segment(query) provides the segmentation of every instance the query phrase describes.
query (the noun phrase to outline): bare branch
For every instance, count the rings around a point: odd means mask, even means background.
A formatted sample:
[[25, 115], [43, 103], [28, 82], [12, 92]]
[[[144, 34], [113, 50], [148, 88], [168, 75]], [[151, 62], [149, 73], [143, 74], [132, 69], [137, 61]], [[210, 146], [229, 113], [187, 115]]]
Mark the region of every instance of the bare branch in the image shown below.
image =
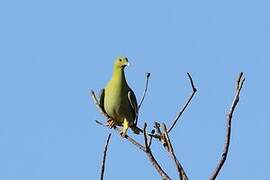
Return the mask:
[[223, 152], [222, 151], [221, 159], [220, 159], [218, 164], [209, 179], [211, 180], [215, 180], [223, 166], [226, 160], [228, 153], [230, 144], [231, 132], [231, 126], [233, 114], [237, 105], [239, 101], [240, 94], [245, 78], [243, 78], [243, 73], [242, 71], [239, 75], [237, 80], [236, 93], [233, 100], [232, 104], [229, 111], [227, 115], [226, 135]]
[[144, 92], [142, 97], [138, 106], [138, 110], [139, 110], [144, 100], [148, 87], [149, 78], [151, 74], [149, 73], [150, 72], [146, 73], [146, 82]]
[[152, 164], [157, 171], [164, 180], [169, 180], [171, 179], [165, 172], [161, 167], [156, 160], [153, 155], [150, 147], [148, 143], [147, 135], [146, 130], [147, 125], [145, 122], [144, 127], [144, 134], [145, 148], [145, 152], [149, 159]]
[[[145, 147], [138, 142], [129, 136], [127, 134], [124, 138], [126, 139], [134, 145], [143, 151], [145, 151]], [[104, 124], [96, 120], [96, 123], [104, 127], [108, 127], [107, 128], [109, 127]], [[117, 127], [114, 127], [113, 129], [118, 132], [120, 133], [121, 131], [121, 129]]]
[[103, 153], [103, 157], [101, 169], [101, 173], [100, 180], [103, 180], [104, 179], [105, 165], [107, 151], [109, 142], [111, 137], [111, 132], [108, 136], [105, 146]]
[[170, 155], [170, 156], [173, 160], [176, 166], [177, 172], [178, 170], [179, 179], [182, 180], [188, 180], [188, 178], [182, 166], [176, 156], [174, 152], [174, 150], [169, 137], [167, 129], [165, 124], [163, 122], [162, 127], [165, 139], [167, 146], [166, 150], [167, 150]]
[[171, 126], [168, 131], [169, 134], [170, 132], [173, 128], [179, 119], [180, 117], [183, 113], [191, 101], [197, 90], [194, 85], [193, 80], [190, 74], [187, 72], [188, 78], [189, 78], [192, 89], [192, 93], [183, 107], [179, 112], [174, 120], [172, 125]]

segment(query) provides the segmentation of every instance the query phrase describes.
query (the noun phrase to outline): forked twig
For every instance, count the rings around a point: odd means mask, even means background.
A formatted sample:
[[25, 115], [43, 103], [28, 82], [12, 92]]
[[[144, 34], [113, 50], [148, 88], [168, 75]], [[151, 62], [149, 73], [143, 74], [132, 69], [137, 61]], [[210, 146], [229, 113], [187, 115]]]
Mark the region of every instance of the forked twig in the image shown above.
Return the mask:
[[233, 100], [232, 104], [229, 111], [227, 115], [226, 136], [224, 146], [224, 148], [220, 159], [210, 178], [208, 179], [212, 180], [215, 180], [223, 166], [226, 160], [228, 153], [230, 144], [231, 132], [231, 126], [233, 114], [238, 103], [240, 98], [240, 93], [245, 79], [243, 76], [243, 72], [241, 72], [238, 77], [236, 85], [236, 93]]
[[148, 124], [144, 123], [144, 128], [143, 130], [145, 146], [145, 152], [149, 159], [152, 164], [157, 171], [164, 180], [169, 180], [171, 179], [161, 167], [156, 160], [153, 155], [150, 147], [148, 141], [146, 130], [147, 125]]
[[105, 147], [103, 153], [103, 158], [101, 168], [101, 173], [100, 180], [103, 180], [104, 178], [105, 166], [107, 151], [109, 142], [111, 137], [111, 132], [108, 136], [108, 137], [106, 141]]
[[179, 112], [173, 122], [173, 123], [169, 129], [168, 132], [169, 134], [172, 129], [173, 129], [180, 117], [183, 113], [191, 101], [197, 90], [194, 85], [194, 84], [193, 80], [191, 76], [187, 71], [188, 78], [189, 78], [192, 89], [192, 93], [181, 110]]

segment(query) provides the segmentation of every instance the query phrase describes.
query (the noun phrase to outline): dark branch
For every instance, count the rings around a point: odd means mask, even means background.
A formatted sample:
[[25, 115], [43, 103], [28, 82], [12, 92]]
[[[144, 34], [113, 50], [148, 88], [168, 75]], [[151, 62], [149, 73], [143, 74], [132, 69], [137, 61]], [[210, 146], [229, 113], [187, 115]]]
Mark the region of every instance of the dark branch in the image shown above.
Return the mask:
[[164, 136], [163, 136], [165, 139], [167, 147], [166, 149], [170, 155], [170, 156], [173, 160], [176, 166], [177, 172], [178, 170], [179, 179], [182, 180], [188, 180], [188, 178], [182, 166], [176, 156], [174, 152], [174, 150], [169, 137], [167, 129], [165, 124], [163, 122], [162, 127], [164, 134]]
[[187, 72], [188, 78], [189, 78], [192, 89], [192, 93], [183, 107], [179, 112], [173, 122], [173, 123], [169, 129], [168, 132], [169, 134], [170, 132], [176, 124], [180, 117], [183, 113], [191, 101], [197, 90], [194, 85], [193, 80], [190, 74]]
[[147, 125], [148, 124], [144, 123], [143, 133], [144, 137], [145, 151], [146, 152], [150, 150], [149, 143], [148, 145], [148, 140], [146, 130]]
[[107, 151], [109, 142], [111, 137], [111, 132], [108, 136], [105, 146], [103, 153], [103, 157], [101, 169], [101, 173], [100, 180], [103, 180], [104, 179], [105, 165]]
[[138, 106], [138, 110], [139, 110], [144, 100], [147, 90], [148, 90], [148, 86], [149, 78], [151, 74], [150, 73], [146, 73], [146, 82], [144, 92], [142, 97]]
[[231, 126], [233, 114], [237, 105], [239, 101], [240, 94], [245, 78], [243, 78], [243, 73], [242, 71], [239, 75], [238, 80], [237, 78], [236, 92], [235, 96], [229, 111], [227, 115], [226, 136], [225, 140], [224, 147], [221, 157], [217, 166], [213, 172], [210, 178], [210, 180], [215, 180], [223, 166], [226, 160], [228, 153], [230, 144], [231, 132]]
[[149, 147], [151, 147], [152, 142], [153, 138], [153, 136], [150, 136], [150, 139], [148, 145], [149, 143]]

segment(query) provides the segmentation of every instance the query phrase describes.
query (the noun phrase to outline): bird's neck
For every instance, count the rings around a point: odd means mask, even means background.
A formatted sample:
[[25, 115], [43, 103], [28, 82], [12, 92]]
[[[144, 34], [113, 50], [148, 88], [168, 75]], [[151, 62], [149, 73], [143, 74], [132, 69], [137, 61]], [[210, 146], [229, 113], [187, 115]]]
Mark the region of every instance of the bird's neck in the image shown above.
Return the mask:
[[125, 74], [124, 69], [122, 68], [114, 68], [113, 72], [112, 81], [122, 83], [120, 84], [125, 83], [126, 83]]

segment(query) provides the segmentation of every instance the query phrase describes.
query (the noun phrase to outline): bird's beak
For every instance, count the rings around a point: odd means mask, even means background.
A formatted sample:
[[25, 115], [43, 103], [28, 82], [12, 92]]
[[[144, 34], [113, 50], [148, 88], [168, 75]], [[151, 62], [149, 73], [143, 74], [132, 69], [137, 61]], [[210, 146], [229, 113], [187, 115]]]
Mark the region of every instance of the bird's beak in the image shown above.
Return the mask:
[[127, 62], [126, 66], [130, 66], [130, 64], [131, 63]]

